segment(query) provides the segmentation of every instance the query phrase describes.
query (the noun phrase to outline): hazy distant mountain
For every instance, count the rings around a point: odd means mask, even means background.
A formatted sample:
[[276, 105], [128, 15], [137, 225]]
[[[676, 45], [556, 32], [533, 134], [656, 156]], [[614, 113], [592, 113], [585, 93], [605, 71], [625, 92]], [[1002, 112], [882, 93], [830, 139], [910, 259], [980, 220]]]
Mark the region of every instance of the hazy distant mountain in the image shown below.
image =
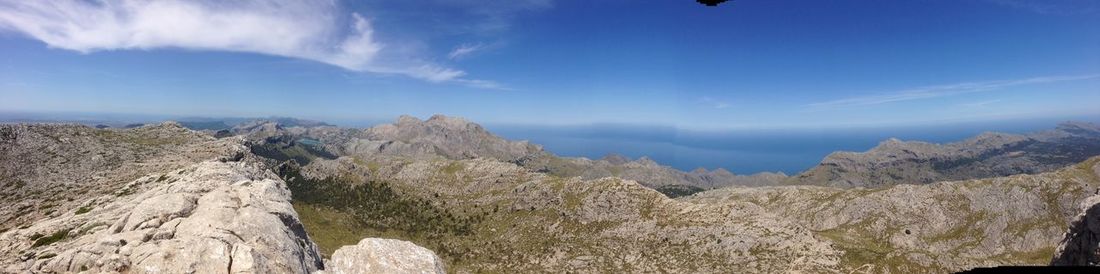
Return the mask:
[[1100, 127], [1087, 123], [1068, 122], [1059, 125], [1056, 129], [1023, 135], [999, 133], [987, 133], [963, 141], [941, 145], [916, 141], [887, 140], [866, 152], [836, 152], [828, 156], [817, 166], [787, 180], [787, 184], [806, 184], [848, 187], [878, 187], [899, 184], [924, 184], [940, 181], [996, 177], [1018, 174], [1033, 174], [1049, 171], [1079, 162], [1093, 156], [1100, 155]]

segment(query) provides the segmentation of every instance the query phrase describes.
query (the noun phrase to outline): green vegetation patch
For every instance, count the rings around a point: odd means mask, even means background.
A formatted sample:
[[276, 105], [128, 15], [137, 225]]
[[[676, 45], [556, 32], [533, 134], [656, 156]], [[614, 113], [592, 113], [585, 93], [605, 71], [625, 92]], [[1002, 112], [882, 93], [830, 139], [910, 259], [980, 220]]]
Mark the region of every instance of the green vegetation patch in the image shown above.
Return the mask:
[[[65, 239], [70, 231], [69, 229], [66, 229], [55, 232], [48, 236], [43, 236], [37, 237], [31, 247], [38, 247], [52, 244], [59, 241]], [[33, 235], [32, 238], [36, 238]]]
[[[429, 249], [436, 239], [467, 236], [471, 234], [473, 227], [481, 220], [480, 216], [463, 216], [436, 205], [430, 201], [402, 195], [394, 190], [388, 183], [370, 180], [354, 184], [343, 178], [307, 179], [294, 168], [284, 168], [279, 174], [286, 180], [293, 195], [293, 203], [311, 235], [318, 235], [318, 241], [327, 256], [340, 245], [353, 244], [368, 235], [387, 235], [394, 238], [417, 240], [421, 243], [428, 243]], [[445, 254], [446, 249], [432, 249]], [[334, 233], [326, 236], [320, 235]]]
[[281, 162], [284, 161], [293, 160], [302, 165], [307, 165], [316, 158], [332, 159], [336, 159], [337, 156], [325, 150], [321, 147], [317, 145], [309, 145], [296, 141], [292, 137], [286, 136], [272, 137], [259, 144], [254, 144], [250, 146], [251, 152], [262, 157], [276, 160]]
[[663, 185], [654, 189], [670, 198], [674, 198], [688, 196], [692, 195], [699, 192], [705, 191], [705, 189], [698, 187], [694, 186], [682, 185]]
[[304, 203], [294, 203], [293, 206], [298, 213], [301, 221], [306, 229], [310, 232], [310, 237], [318, 246], [324, 256], [328, 257], [337, 249], [345, 245], [354, 245], [360, 240], [370, 236], [365, 229], [361, 227], [360, 223], [353, 215], [323, 206]]
[[75, 215], [79, 215], [84, 214], [91, 211], [93, 207], [89, 206], [81, 206], [83, 207], [79, 207], [74, 213]]
[[443, 168], [443, 172], [449, 175], [455, 175], [458, 171], [462, 171], [465, 167], [464, 166], [461, 162], [453, 161]]

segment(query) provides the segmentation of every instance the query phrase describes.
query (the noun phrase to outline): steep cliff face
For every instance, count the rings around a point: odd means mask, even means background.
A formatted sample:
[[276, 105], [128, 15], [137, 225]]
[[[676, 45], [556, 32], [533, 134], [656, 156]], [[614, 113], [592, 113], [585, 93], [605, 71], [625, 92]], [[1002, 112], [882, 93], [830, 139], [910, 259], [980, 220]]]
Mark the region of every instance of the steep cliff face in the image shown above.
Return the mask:
[[785, 181], [789, 184], [821, 185], [841, 187], [877, 187], [901, 184], [924, 184], [942, 181], [974, 179], [1046, 172], [1077, 163], [1094, 156], [1100, 155], [1100, 127], [1087, 123], [1068, 122], [1059, 125], [1056, 129], [1023, 135], [996, 133], [986, 133], [964, 141], [940, 145], [929, 143], [891, 139], [866, 152], [836, 152], [828, 156], [817, 166]]
[[1093, 196], [1081, 203], [1081, 212], [1070, 225], [1058, 247], [1051, 262], [1051, 265], [1060, 266], [1095, 266], [1100, 265], [1100, 196]]

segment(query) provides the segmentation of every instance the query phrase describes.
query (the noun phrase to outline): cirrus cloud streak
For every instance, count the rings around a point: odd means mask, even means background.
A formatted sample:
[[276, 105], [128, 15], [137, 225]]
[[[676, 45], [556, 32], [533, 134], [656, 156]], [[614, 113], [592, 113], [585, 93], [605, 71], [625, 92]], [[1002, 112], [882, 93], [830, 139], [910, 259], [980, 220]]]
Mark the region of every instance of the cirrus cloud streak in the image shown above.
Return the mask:
[[87, 53], [110, 50], [149, 50], [167, 48], [255, 53], [316, 61], [354, 71], [387, 74], [398, 74], [433, 82], [467, 82], [492, 83], [485, 80], [464, 79], [465, 72], [425, 61], [400, 50], [390, 50], [386, 43], [377, 40], [369, 20], [357, 13], [345, 12], [337, 2], [330, 0], [277, 1], [273, 0], [218, 1], [208, 0], [185, 1], [179, 0], [104, 0], [92, 1], [70, 0], [44, 1], [0, 0], [0, 30], [20, 33], [45, 43], [51, 47]]
[[808, 104], [807, 107], [818, 108], [836, 108], [851, 107], [875, 105], [905, 101], [927, 99], [970, 93], [991, 91], [1016, 86], [1092, 79], [1100, 78], [1100, 74], [1092, 75], [1060, 76], [1037, 77], [1023, 79], [971, 82], [921, 87], [893, 92], [846, 98]]

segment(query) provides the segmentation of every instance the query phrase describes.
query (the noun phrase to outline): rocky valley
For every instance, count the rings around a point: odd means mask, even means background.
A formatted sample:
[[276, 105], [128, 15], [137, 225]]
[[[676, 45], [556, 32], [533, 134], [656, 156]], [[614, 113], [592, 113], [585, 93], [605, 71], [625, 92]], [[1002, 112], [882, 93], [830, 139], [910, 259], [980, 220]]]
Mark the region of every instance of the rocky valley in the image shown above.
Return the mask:
[[640, 272], [711, 273], [939, 273], [1002, 265], [1094, 264], [1097, 243], [1091, 219], [1100, 183], [1100, 132], [1094, 124], [1063, 124], [1055, 130], [1026, 135], [987, 134], [962, 142], [943, 145], [890, 140], [866, 153], [835, 153], [807, 172], [792, 177], [779, 173], [736, 175], [724, 170], [680, 171], [645, 158], [631, 159], [616, 155], [595, 159], [561, 157], [528, 142], [505, 140], [468, 121], [439, 115], [423, 120], [404, 115], [395, 122], [364, 129], [346, 128], [299, 120], [254, 120], [212, 129], [208, 123], [194, 130], [173, 122], [123, 129], [54, 124], [0, 125], [0, 198], [9, 206], [0, 208], [0, 271], [15, 273], [78, 272], [392, 273]]

